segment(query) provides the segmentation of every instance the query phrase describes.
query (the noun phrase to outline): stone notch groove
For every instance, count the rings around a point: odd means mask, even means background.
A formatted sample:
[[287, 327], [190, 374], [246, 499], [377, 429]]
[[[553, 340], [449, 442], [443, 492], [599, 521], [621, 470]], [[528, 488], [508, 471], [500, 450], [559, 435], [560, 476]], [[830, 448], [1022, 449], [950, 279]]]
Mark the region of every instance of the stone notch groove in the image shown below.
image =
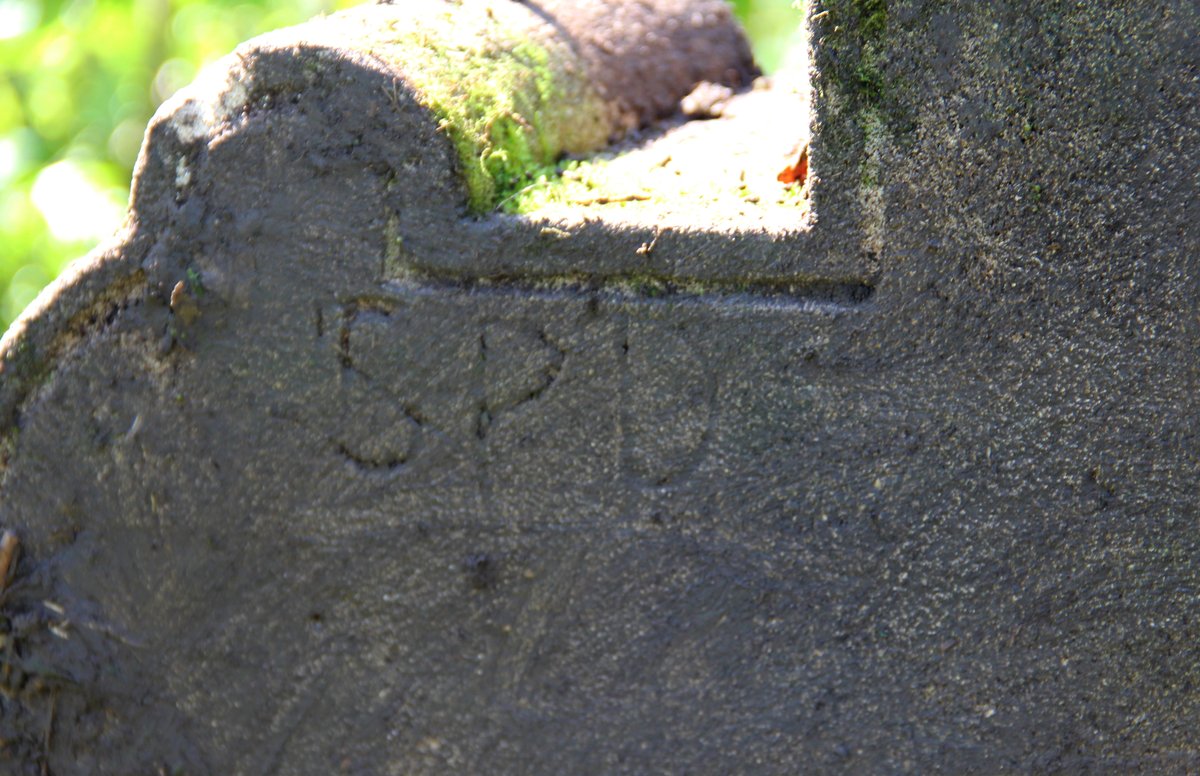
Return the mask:
[[856, 308], [870, 302], [876, 290], [873, 282], [863, 278], [758, 277], [754, 278], [704, 278], [633, 272], [606, 274], [580, 272], [549, 274], [498, 274], [480, 275], [444, 270], [429, 270], [410, 267], [399, 281], [440, 291], [457, 289], [469, 293], [564, 298], [579, 296], [610, 296], [637, 302], [689, 302], [718, 305], [769, 304], [782, 307], [809, 307], [815, 305], [831, 305], [843, 308]]

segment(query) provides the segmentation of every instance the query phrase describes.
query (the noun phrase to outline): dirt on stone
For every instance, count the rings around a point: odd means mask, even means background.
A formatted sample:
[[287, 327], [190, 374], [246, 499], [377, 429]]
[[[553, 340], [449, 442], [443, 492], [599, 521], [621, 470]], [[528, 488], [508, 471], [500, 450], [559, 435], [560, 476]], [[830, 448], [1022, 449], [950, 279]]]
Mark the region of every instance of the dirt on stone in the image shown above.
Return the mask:
[[517, 192], [501, 207], [512, 212], [569, 224], [594, 218], [634, 226], [689, 228], [699, 225], [708, 230], [757, 230], [777, 234], [793, 233], [807, 221], [811, 182], [780, 182], [779, 175], [808, 144], [810, 113], [806, 91], [795, 88], [792, 78], [760, 78], [742, 92], [722, 91], [720, 116], [688, 117], [682, 109], [677, 116], [596, 154], [561, 163], [558, 175], [544, 175]]

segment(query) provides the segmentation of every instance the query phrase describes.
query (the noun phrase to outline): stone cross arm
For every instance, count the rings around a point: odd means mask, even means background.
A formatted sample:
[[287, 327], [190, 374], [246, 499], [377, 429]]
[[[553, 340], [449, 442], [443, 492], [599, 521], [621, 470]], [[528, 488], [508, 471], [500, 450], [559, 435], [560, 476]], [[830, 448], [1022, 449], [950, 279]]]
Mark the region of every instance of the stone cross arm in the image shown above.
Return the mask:
[[1200, 76], [1195, 3], [1097, 4], [821, 0], [805, 12], [810, 45], [790, 73], [763, 79], [722, 0], [410, 0], [357, 8], [247, 42], [162, 107], [146, 132], [125, 229], [59, 278], [0, 341], [0, 771], [18, 773], [823, 773], [1200, 771], [1197, 638], [1200, 325], [1191, 291], [1200, 279]]

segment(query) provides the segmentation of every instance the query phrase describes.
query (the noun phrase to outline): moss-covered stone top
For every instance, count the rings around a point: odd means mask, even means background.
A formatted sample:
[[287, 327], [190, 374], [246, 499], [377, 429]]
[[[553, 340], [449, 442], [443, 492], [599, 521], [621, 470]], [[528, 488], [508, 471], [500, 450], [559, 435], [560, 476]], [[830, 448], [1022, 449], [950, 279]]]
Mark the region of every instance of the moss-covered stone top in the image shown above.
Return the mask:
[[473, 212], [489, 211], [555, 165], [563, 155], [594, 152], [631, 131], [670, 112], [695, 84], [706, 79], [744, 85], [755, 71], [743, 35], [722, 0], [664, 0], [651, 4], [624, 0], [610, 4], [531, 5], [507, 0], [478, 0], [466, 3], [437, 0], [409, 0], [403, 4], [361, 6], [329, 17], [313, 30], [342, 49], [373, 57], [398, 75], [397, 88], [408, 90], [432, 113], [455, 148]]
[[434, 113], [457, 150], [473, 211], [489, 210], [564, 153], [584, 153], [605, 146], [613, 132], [607, 105], [590, 83], [570, 44], [549, 32], [548, 25], [532, 24], [529, 9], [518, 3], [489, 1], [459, 5], [413, 3], [411, 13], [388, 24], [393, 44], [380, 53], [402, 71], [423, 102]]

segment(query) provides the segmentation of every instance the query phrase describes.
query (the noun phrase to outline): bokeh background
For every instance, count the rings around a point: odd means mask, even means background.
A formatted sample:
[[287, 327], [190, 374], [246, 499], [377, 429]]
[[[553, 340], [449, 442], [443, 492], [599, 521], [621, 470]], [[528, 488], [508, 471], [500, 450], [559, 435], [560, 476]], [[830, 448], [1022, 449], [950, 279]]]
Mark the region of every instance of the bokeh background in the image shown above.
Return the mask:
[[[0, 332], [69, 263], [115, 232], [124, 218], [132, 170], [146, 125], [159, 103], [192, 80], [201, 66], [231, 51], [238, 43], [257, 34], [355, 4], [362, 0], [107, 0], [0, 0]], [[761, 66], [769, 72], [779, 66], [802, 18], [792, 0], [731, 0], [751, 38]]]

